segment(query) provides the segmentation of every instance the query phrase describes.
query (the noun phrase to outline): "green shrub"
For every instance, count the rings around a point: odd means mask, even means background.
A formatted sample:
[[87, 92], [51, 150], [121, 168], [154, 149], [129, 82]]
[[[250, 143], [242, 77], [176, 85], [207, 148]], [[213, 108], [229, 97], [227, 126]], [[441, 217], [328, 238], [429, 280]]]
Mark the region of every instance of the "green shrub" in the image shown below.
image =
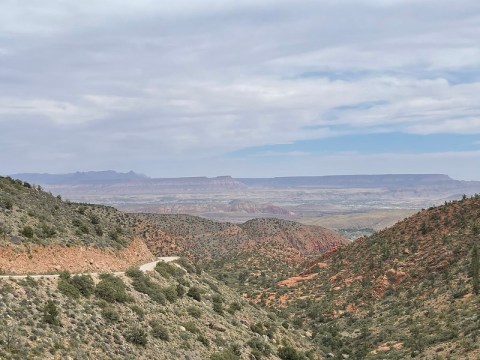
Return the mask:
[[282, 360], [307, 360], [307, 358], [302, 354], [296, 350], [296, 349], [289, 345], [279, 348], [278, 355]]
[[52, 325], [60, 325], [60, 321], [59, 316], [60, 314], [58, 309], [56, 305], [52, 300], [48, 300], [43, 310], [44, 313], [43, 316], [45, 322]]
[[119, 302], [121, 303], [129, 301], [130, 299], [129, 295], [127, 294], [126, 287], [123, 280], [110, 274], [101, 274], [100, 276], [101, 280], [97, 285], [95, 289], [95, 295], [100, 298], [109, 302]]
[[176, 286], [169, 286], [171, 287], [164, 288], [163, 291], [164, 294], [166, 299], [170, 302], [173, 303], [176, 301], [177, 297], [177, 293]]
[[145, 275], [144, 274], [139, 268], [133, 267], [131, 267], [124, 273], [128, 276], [133, 279], [141, 278]]
[[119, 321], [120, 320], [120, 316], [118, 312], [112, 307], [110, 306], [108, 306], [102, 309], [102, 316], [107, 320], [112, 323], [115, 323]]
[[196, 334], [198, 334], [200, 331], [194, 322], [190, 321], [185, 323], [184, 322], [183, 326], [185, 329], [191, 333]]
[[209, 348], [210, 346], [210, 342], [208, 338], [202, 334], [199, 334], [197, 337], [197, 341], [198, 341], [204, 345], [205, 347]]
[[199, 319], [202, 315], [202, 310], [199, 308], [195, 306], [191, 306], [187, 308], [187, 311], [189, 315], [197, 319]]
[[130, 329], [124, 334], [125, 339], [129, 342], [133, 344], [142, 346], [146, 346], [146, 345], [148, 341], [147, 336], [147, 332], [143, 329], [139, 327], [135, 327]]
[[201, 301], [201, 292], [199, 288], [195, 286], [193, 286], [188, 290], [187, 295], [188, 296], [198, 301]]
[[163, 277], [166, 278], [175, 277], [179, 277], [183, 276], [183, 271], [177, 267], [168, 263], [161, 261], [156, 264], [155, 270]]
[[252, 350], [252, 351], [255, 350], [259, 352], [263, 355], [268, 356], [271, 354], [271, 349], [270, 345], [260, 338], [258, 337], [254, 337], [248, 341], [247, 344]]
[[234, 354], [230, 349], [228, 349], [214, 353], [210, 355], [210, 360], [238, 360], [241, 358], [240, 357]]
[[61, 278], [58, 281], [58, 283], [57, 287], [60, 293], [61, 293], [74, 299], [78, 299], [80, 296], [80, 291], [68, 280]]
[[176, 264], [177, 263], [181, 266], [189, 273], [195, 273], [196, 271], [196, 267], [189, 262], [186, 258], [182, 257], [180, 259], [176, 260]]
[[89, 275], [76, 275], [72, 277], [71, 281], [72, 285], [76, 287], [81, 294], [86, 297], [88, 297], [94, 293], [95, 289], [95, 285], [93, 280], [91, 276]]
[[236, 311], [240, 311], [242, 308], [241, 304], [237, 302], [232, 302], [229, 306], [227, 310], [229, 313], [233, 315]]
[[169, 341], [170, 337], [169, 334], [168, 329], [164, 326], [158, 321], [157, 320], [153, 320], [149, 323], [152, 328], [151, 333], [153, 337], [160, 339], [164, 341]]
[[220, 315], [222, 315], [223, 317], [224, 311], [223, 304], [218, 302], [214, 302], [213, 305], [213, 310]]
[[146, 294], [154, 301], [165, 306], [166, 302], [166, 297], [164, 293], [162, 288], [157, 284], [151, 281], [145, 273], [134, 270], [129, 270], [129, 276], [133, 277], [132, 285], [136, 291]]
[[29, 226], [24, 226], [21, 232], [21, 234], [25, 237], [30, 239], [33, 238], [34, 234], [33, 228]]
[[183, 298], [183, 296], [184, 296], [186, 292], [184, 287], [180, 284], [177, 284], [176, 289], [177, 297], [179, 298]]

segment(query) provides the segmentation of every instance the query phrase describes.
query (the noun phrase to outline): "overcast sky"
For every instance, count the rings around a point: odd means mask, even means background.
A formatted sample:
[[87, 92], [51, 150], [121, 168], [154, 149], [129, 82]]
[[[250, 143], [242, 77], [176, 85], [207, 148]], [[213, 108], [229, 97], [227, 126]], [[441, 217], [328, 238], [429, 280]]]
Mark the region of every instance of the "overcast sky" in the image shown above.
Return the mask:
[[35, 172], [61, 173], [81, 170], [132, 170], [159, 177], [208, 175], [259, 176], [392, 173], [445, 173], [460, 179], [480, 179], [480, 0], [326, 0], [318, 1], [250, 0], [100, 1], [87, 0], [77, 1], [0, 0], [0, 173]]

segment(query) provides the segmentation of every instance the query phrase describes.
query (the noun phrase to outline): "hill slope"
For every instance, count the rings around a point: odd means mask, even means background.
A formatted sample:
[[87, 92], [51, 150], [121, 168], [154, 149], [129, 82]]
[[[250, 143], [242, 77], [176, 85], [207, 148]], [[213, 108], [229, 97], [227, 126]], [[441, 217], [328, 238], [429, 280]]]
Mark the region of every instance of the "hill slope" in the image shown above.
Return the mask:
[[295, 222], [277, 219], [256, 219], [240, 224], [223, 223], [187, 215], [163, 215], [141, 214], [134, 216], [139, 220], [138, 235], [145, 240], [149, 248], [154, 254], [175, 255], [182, 254], [203, 265], [213, 276], [243, 293], [250, 293], [258, 296], [266, 289], [280, 280], [293, 275], [304, 263], [312, 260], [324, 253], [346, 244], [346, 240], [335, 232], [318, 226], [303, 225]]
[[252, 354], [276, 360], [285, 348], [294, 349], [300, 353], [310, 350], [309, 342], [295, 331], [285, 329], [275, 315], [253, 307], [226, 287], [219, 284], [206, 274], [198, 274], [192, 265], [182, 261], [182, 265], [188, 272], [173, 265], [162, 263], [155, 271], [145, 274], [133, 269], [128, 272], [128, 276], [103, 275], [92, 279], [88, 276], [74, 277], [64, 274], [60, 280], [0, 280], [0, 359], [28, 359], [32, 358], [51, 359], [189, 359], [193, 360], [208, 359], [248, 359]]
[[447, 358], [478, 359], [480, 352], [478, 340], [480, 333], [480, 298], [472, 292], [472, 263], [478, 264], [478, 255], [474, 261], [473, 248], [480, 245], [480, 195], [425, 210], [412, 216], [390, 228], [354, 242], [311, 263], [309, 267], [297, 276], [278, 283], [266, 296], [268, 305], [280, 308], [313, 332], [314, 341], [326, 350], [340, 355], [344, 353], [359, 358], [402, 359], [411, 355], [423, 358]]
[[26, 273], [55, 271], [61, 268], [73, 271], [121, 269], [151, 259], [152, 255], [143, 243], [134, 237], [133, 229], [135, 225], [134, 219], [110, 207], [66, 202], [26, 182], [0, 177], [0, 269], [8, 273]]

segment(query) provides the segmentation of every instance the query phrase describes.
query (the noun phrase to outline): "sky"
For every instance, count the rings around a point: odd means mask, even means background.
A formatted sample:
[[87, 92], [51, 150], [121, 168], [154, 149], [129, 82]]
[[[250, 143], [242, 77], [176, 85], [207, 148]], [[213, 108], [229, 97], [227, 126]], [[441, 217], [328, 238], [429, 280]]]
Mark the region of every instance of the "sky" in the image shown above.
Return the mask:
[[308, 175], [410, 173], [444, 173], [458, 179], [480, 180], [480, 23], [480, 1], [476, 0], [262, 0], [178, 0], [171, 2], [148, 0], [90, 0], [76, 1], [0, 0], [0, 175], [24, 172], [60, 173], [95, 170], [134, 171], [158, 177], [233, 175], [239, 177], [262, 177]]

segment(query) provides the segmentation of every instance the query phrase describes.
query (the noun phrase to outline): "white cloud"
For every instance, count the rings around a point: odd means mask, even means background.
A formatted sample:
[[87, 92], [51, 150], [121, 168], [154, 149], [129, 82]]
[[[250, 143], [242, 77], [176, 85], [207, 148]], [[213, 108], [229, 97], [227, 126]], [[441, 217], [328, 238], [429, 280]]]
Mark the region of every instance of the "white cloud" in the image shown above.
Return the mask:
[[[168, 3], [155, 1], [53, 1], [46, 4], [10, 0], [3, 3], [0, 19], [0, 140], [5, 144], [7, 136], [22, 133], [27, 142], [9, 142], [1, 150], [6, 157], [17, 158], [19, 147], [26, 155], [20, 160], [26, 169], [34, 164], [51, 165], [39, 160], [57, 154], [68, 154], [69, 161], [78, 164], [99, 161], [99, 167], [122, 160], [133, 168], [140, 157], [152, 161], [174, 157], [176, 161], [193, 157], [204, 159], [248, 147], [372, 131], [398, 131], [418, 133], [480, 133], [478, 95], [480, 91], [480, 3], [474, 0], [444, 1], [261, 1], [181, 1]], [[41, 123], [51, 134], [52, 142], [39, 137], [36, 123]], [[67, 166], [60, 161], [54, 166]]]

